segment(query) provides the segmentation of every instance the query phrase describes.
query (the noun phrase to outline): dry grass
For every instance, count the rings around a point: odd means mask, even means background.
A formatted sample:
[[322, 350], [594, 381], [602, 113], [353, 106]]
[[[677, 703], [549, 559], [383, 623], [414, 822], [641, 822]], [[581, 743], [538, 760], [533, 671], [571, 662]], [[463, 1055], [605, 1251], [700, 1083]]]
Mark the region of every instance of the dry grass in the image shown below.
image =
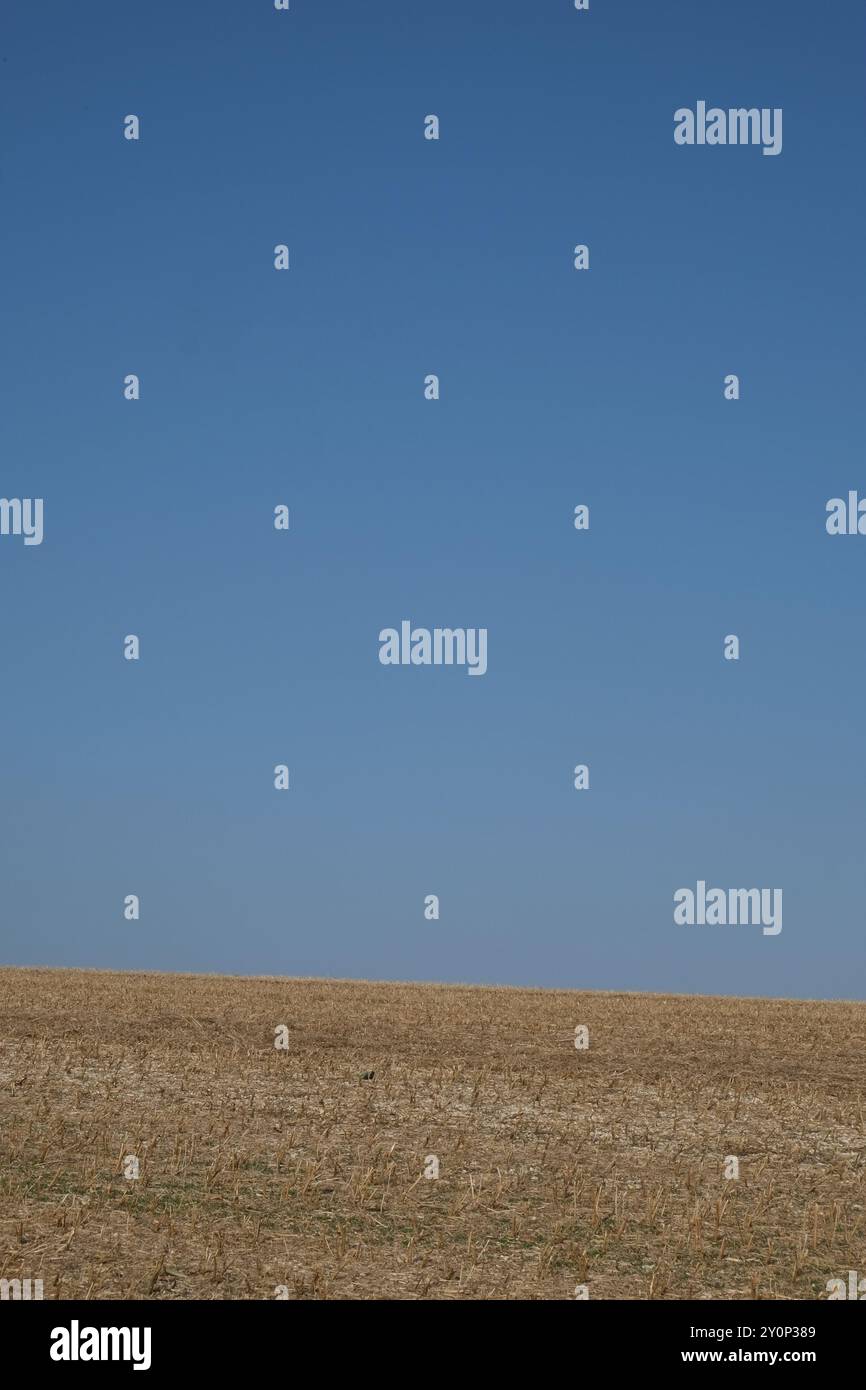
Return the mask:
[[[826, 1298], [826, 1280], [866, 1269], [865, 1005], [338, 982], [9, 969], [0, 973], [0, 1277], [43, 1277], [46, 1298], [269, 1298], [284, 1284], [290, 1298], [564, 1299], [585, 1281], [593, 1298]], [[725, 1155], [740, 1157], [740, 1180], [724, 1180]], [[122, 1176], [126, 1153], [140, 1157], [140, 1179]], [[590, 1028], [589, 1051], [573, 1047], [578, 1023]], [[289, 1051], [274, 1049], [274, 1029], [289, 1027]], [[422, 1176], [430, 1153], [441, 1161], [438, 1181]]]

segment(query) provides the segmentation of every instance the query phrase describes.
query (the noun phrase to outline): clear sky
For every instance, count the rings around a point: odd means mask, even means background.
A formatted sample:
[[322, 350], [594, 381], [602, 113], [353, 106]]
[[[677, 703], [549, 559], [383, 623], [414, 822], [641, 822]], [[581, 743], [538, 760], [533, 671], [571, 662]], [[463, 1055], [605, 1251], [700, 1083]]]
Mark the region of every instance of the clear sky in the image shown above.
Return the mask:
[[[863, 423], [865, 8], [858, 0], [597, 0], [582, 14], [567, 0], [293, 0], [286, 14], [266, 0], [67, 4], [11, 5], [2, 36], [4, 342], [0, 496], [44, 499], [44, 543], [0, 535], [3, 754], [0, 766], [0, 945], [5, 963], [480, 982], [728, 994], [866, 998], [864, 807], [866, 756], [865, 536], [828, 537], [826, 501], [866, 487]], [[418, 626], [487, 628], [488, 670], [380, 665], [378, 632], [406, 619]], [[698, 103], [783, 109], [783, 150], [675, 145], [674, 111]], [[782, 888], [784, 928], [675, 926], [673, 893], [702, 879], [710, 886]], [[725, 635], [740, 636], [740, 661], [723, 660]], [[141, 660], [123, 660], [125, 635], [140, 637]], [[126, 374], [140, 375], [141, 400], [124, 400]], [[125, 895], [140, 896], [140, 921], [124, 921]], [[575, 244], [590, 246], [590, 270], [573, 269]], [[272, 527], [277, 504], [290, 506], [290, 531]], [[573, 789], [577, 763], [590, 766], [590, 790]], [[590, 506], [589, 531], [573, 529], [576, 505]], [[724, 400], [727, 374], [740, 376], [740, 400]], [[278, 243], [290, 247], [290, 270], [273, 269]], [[123, 138], [126, 115], [140, 117], [140, 140]], [[285, 763], [291, 788], [274, 790], [274, 765]], [[440, 920], [424, 920], [428, 894], [440, 896]], [[440, 376], [440, 400], [423, 398], [429, 373]], [[440, 140], [423, 138], [428, 114], [440, 117]]]

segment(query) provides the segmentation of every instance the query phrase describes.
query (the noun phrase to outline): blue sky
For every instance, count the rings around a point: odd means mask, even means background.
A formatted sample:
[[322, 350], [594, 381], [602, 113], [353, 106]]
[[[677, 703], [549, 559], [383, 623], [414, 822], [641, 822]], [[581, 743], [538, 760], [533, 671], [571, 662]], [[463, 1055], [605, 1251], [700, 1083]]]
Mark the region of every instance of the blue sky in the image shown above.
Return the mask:
[[[866, 486], [862, 398], [866, 10], [856, 3], [595, 1], [581, 14], [566, 1], [293, 0], [289, 13], [247, 3], [14, 6], [1, 44], [6, 317], [0, 496], [45, 498], [44, 544], [0, 536], [3, 747], [0, 804], [1, 948], [5, 963], [479, 982], [726, 994], [864, 998], [864, 538], [826, 535], [826, 500]], [[783, 153], [674, 145], [674, 110], [697, 103], [784, 109]], [[378, 632], [401, 623], [488, 629], [488, 673], [379, 665]], [[784, 929], [676, 927], [672, 894], [701, 878], [713, 886], [783, 888]], [[141, 661], [123, 661], [125, 634], [141, 637]], [[574, 764], [590, 765], [590, 791], [572, 789]], [[740, 636], [740, 662], [722, 660], [725, 634]], [[572, 269], [574, 244], [590, 246], [590, 271]], [[291, 507], [291, 531], [273, 531], [276, 504]], [[140, 375], [141, 400], [123, 400], [125, 374]], [[290, 791], [273, 790], [275, 764], [291, 767]], [[291, 270], [273, 270], [275, 244], [290, 246]], [[141, 117], [140, 141], [122, 138], [127, 113]], [[741, 400], [723, 399], [726, 374], [739, 374]], [[440, 896], [440, 921], [424, 921], [425, 895]], [[441, 399], [424, 400], [426, 374], [440, 375]], [[590, 531], [571, 525], [578, 503], [590, 505]], [[429, 112], [441, 119], [439, 142], [422, 138]], [[139, 922], [122, 917], [129, 893], [141, 898]]]

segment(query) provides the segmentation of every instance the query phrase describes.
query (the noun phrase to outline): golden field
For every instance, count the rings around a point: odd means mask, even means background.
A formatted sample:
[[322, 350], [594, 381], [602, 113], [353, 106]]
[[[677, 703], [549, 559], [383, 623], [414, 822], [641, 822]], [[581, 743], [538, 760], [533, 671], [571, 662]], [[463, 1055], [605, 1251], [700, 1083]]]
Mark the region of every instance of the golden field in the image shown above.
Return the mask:
[[[592, 1299], [825, 1299], [827, 1280], [866, 1270], [866, 1004], [830, 1003], [289, 979], [5, 969], [0, 970], [0, 1278], [43, 1278], [45, 1298], [244, 1299], [416, 1299], [572, 1299], [582, 1283]], [[739, 1158], [739, 1179], [724, 1178], [726, 1157]], [[576, 1026], [589, 1029], [589, 1048], [575, 1049]], [[139, 1178], [123, 1176], [129, 1156], [139, 1159]], [[430, 1155], [439, 1159], [439, 1178], [424, 1177]], [[278, 1026], [287, 1027], [288, 1049], [274, 1047]]]

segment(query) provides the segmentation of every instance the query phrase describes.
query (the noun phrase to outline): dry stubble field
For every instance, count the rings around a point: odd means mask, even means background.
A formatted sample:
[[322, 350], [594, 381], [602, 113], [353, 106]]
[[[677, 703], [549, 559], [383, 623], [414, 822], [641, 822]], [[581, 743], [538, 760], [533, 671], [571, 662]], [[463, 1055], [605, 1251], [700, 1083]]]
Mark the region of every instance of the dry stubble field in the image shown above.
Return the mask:
[[[290, 1299], [568, 1299], [585, 1283], [592, 1299], [825, 1298], [827, 1280], [866, 1270], [865, 1005], [352, 982], [0, 969], [0, 1277], [43, 1278], [45, 1298], [265, 1299], [285, 1285]], [[124, 1156], [139, 1156], [139, 1180], [123, 1177]], [[740, 1158], [740, 1180], [723, 1178], [727, 1155]], [[589, 1050], [575, 1050], [574, 1029], [589, 1027]], [[428, 1154], [439, 1159], [439, 1179], [423, 1177]], [[288, 1025], [288, 1051], [275, 1049], [274, 1032]]]

